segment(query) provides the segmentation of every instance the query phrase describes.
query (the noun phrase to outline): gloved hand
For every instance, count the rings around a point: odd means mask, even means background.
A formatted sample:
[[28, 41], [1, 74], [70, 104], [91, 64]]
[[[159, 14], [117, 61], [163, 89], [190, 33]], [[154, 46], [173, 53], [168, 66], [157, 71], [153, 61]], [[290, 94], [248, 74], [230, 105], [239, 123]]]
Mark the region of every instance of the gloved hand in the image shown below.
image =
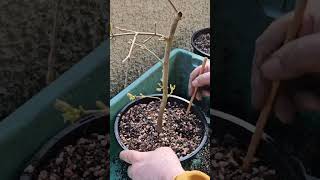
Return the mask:
[[261, 109], [269, 95], [272, 81], [280, 80], [280, 86], [274, 106], [276, 116], [285, 123], [287, 123], [294, 119], [295, 112], [310, 110], [316, 111], [320, 110], [320, 10], [320, 0], [309, 0], [302, 25], [298, 34], [298, 38], [284, 45], [287, 29], [293, 14], [291, 13], [273, 22], [257, 40], [254, 59], [252, 67], [252, 77], [251, 81], [252, 89], [252, 103], [255, 108]]
[[207, 61], [203, 74], [199, 75], [202, 65], [201, 65], [194, 69], [190, 75], [189, 79], [189, 83], [188, 88], [189, 94], [191, 97], [196, 87], [198, 87], [198, 92], [197, 90], [196, 98], [197, 100], [201, 100], [203, 96], [210, 96], [210, 61]]
[[140, 152], [132, 150], [125, 150], [120, 153], [120, 159], [121, 159], [130, 164], [132, 164], [128, 169], [128, 175], [131, 179], [136, 180], [173, 180], [175, 176], [176, 176], [184, 172], [184, 170], [182, 167], [178, 158], [172, 149], [168, 147], [162, 147], [153, 151], [147, 152]]

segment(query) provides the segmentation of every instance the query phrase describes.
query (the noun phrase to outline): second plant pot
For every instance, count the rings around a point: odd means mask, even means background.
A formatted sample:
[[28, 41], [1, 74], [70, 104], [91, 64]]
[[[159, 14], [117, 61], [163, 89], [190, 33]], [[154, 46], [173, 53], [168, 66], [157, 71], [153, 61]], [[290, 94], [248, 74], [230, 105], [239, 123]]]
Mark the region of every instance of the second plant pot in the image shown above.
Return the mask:
[[177, 154], [180, 160], [183, 161], [190, 159], [199, 152], [206, 142], [208, 137], [208, 127], [205, 115], [199, 108], [194, 105], [192, 105], [190, 113], [186, 115], [186, 111], [189, 101], [177, 96], [171, 95], [169, 96], [165, 114], [163, 120], [163, 130], [160, 134], [156, 129], [157, 125], [157, 118], [160, 104], [161, 94], [154, 94], [131, 102], [124, 107], [118, 114], [115, 119], [114, 130], [115, 136], [118, 142], [123, 149], [128, 149], [142, 151], [148, 151], [156, 149], [157, 147], [170, 146]]
[[193, 48], [193, 52], [201, 56], [210, 58], [210, 34], [211, 36], [210, 28], [206, 28], [198, 30], [194, 33], [193, 34], [191, 38], [191, 44]]

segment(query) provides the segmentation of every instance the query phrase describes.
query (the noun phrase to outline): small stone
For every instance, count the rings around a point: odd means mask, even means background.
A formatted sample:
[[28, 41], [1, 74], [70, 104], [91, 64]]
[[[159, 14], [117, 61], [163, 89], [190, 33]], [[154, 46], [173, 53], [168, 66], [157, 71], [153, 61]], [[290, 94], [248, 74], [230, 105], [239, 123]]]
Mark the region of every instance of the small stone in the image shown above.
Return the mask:
[[217, 153], [216, 153], [214, 157], [216, 160], [220, 160], [223, 159], [223, 154], [219, 152]]
[[33, 173], [34, 169], [34, 166], [30, 165], [24, 170], [24, 172], [29, 173]]
[[59, 158], [61, 157], [55, 159], [57, 160], [54, 162], [58, 165], [63, 162], [63, 158]]
[[64, 176], [68, 177], [72, 177], [73, 176], [73, 172], [70, 168], [66, 168], [64, 171]]
[[48, 177], [48, 172], [44, 170], [40, 172], [38, 179], [41, 180], [46, 180]]
[[51, 176], [50, 174], [49, 180], [58, 180], [58, 178], [56, 174], [52, 174]]
[[219, 163], [220, 167], [226, 167], [229, 163], [225, 161], [220, 161]]
[[109, 143], [108, 142], [107, 140], [103, 140], [99, 143], [103, 146], [105, 146]]
[[84, 144], [88, 141], [84, 138], [81, 138], [78, 140], [78, 144]]
[[88, 177], [86, 176], [90, 175], [90, 171], [86, 170], [83, 174], [83, 177]]
[[254, 167], [253, 169], [252, 167], [252, 174], [255, 175], [259, 173], [259, 169]]
[[234, 159], [229, 159], [229, 162], [232, 166], [237, 167], [239, 166], [239, 162], [238, 164]]
[[219, 175], [219, 180], [224, 180], [225, 179], [224, 175], [220, 174]]
[[97, 138], [98, 140], [102, 140], [105, 139], [105, 136], [101, 135], [98, 135]]
[[262, 173], [263, 172], [267, 170], [267, 167], [263, 166], [260, 166], [259, 169]]
[[220, 166], [219, 165], [216, 160], [213, 160], [212, 162], [212, 166], [216, 168]]

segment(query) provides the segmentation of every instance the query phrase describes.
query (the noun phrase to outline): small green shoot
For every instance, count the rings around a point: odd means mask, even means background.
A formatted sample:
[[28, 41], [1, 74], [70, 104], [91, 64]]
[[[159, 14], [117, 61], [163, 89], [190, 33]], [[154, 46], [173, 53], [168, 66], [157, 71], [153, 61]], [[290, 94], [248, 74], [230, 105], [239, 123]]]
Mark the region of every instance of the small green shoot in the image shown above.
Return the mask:
[[170, 84], [170, 93], [168, 94], [172, 95], [174, 90], [175, 90], [176, 86], [177, 85], [174, 85]]
[[103, 102], [99, 101], [96, 101], [96, 105], [98, 109], [99, 110], [88, 110], [84, 109], [81, 105], [77, 108], [64, 101], [57, 99], [54, 105], [54, 106], [58, 111], [62, 112], [62, 115], [64, 119], [64, 122], [69, 122], [73, 124], [74, 123], [78, 120], [85, 115], [96, 113], [106, 113], [106, 115], [109, 111], [109, 109]]

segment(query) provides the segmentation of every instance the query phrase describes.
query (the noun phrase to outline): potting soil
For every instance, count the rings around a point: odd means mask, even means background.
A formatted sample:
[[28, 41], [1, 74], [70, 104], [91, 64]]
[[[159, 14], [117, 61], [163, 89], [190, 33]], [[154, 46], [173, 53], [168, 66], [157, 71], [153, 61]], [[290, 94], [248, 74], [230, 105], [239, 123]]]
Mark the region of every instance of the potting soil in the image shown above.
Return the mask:
[[66, 146], [52, 159], [44, 167], [40, 167], [39, 172], [37, 175], [37, 180], [46, 180], [50, 179], [59, 180], [68, 180], [91, 179], [102, 180], [106, 177], [109, 177], [109, 151], [108, 153], [109, 140], [108, 136], [96, 134], [92, 134], [88, 137], [78, 139], [76, 144], [71, 144]]
[[158, 134], [157, 127], [157, 120], [160, 104], [160, 99], [146, 104], [139, 104], [132, 107], [121, 117], [119, 124], [119, 134], [122, 141], [128, 149], [142, 151], [151, 151], [164, 146], [170, 146], [176, 153], [178, 157], [183, 157], [195, 150], [199, 146], [204, 134], [204, 128], [202, 122], [192, 112], [186, 115], [186, 107], [175, 102], [168, 102], [163, 118], [163, 132]]
[[218, 139], [214, 137], [211, 140], [211, 167], [212, 172], [210, 173], [213, 177], [213, 179], [222, 180], [280, 180], [277, 176], [276, 171], [270, 167], [263, 161], [261, 159], [255, 158], [253, 163], [251, 165], [251, 169], [247, 172], [242, 171], [241, 166], [242, 166], [242, 162], [246, 154], [246, 150], [241, 147], [237, 141], [237, 139], [232, 136], [227, 134], [222, 139]]

